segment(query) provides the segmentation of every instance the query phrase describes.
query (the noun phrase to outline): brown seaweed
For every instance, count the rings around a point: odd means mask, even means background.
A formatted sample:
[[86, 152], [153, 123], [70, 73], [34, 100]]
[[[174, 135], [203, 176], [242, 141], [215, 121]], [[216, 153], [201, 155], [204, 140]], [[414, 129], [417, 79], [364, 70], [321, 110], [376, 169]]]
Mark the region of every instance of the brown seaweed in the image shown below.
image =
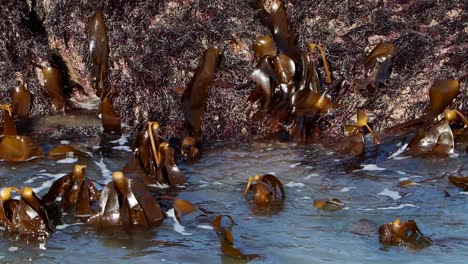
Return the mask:
[[254, 52], [256, 58], [259, 59], [265, 56], [274, 57], [277, 55], [277, 47], [275, 41], [269, 36], [258, 36], [254, 42], [252, 46], [252, 48]]
[[61, 145], [54, 148], [48, 152], [47, 156], [52, 159], [57, 160], [72, 156], [78, 156], [85, 157], [89, 155], [77, 149], [70, 145]]
[[109, 94], [103, 96], [101, 103], [101, 119], [104, 133], [109, 134], [121, 134], [121, 121], [120, 117], [116, 112], [109, 98]]
[[407, 246], [414, 249], [422, 249], [429, 246], [434, 242], [428, 237], [423, 235], [414, 220], [408, 220], [402, 223], [398, 217], [394, 222], [382, 225], [379, 228], [379, 242], [385, 245], [396, 246]]
[[195, 138], [188, 136], [187, 136], [182, 140], [181, 149], [181, 154], [183, 158], [183, 159], [190, 160], [198, 159], [200, 156], [200, 152], [196, 146], [195, 148], [196, 142]]
[[13, 117], [25, 117], [28, 115], [32, 100], [32, 96], [30, 92], [26, 90], [23, 84], [20, 84], [17, 88], [13, 89], [12, 94], [12, 113], [11, 113]]
[[100, 212], [92, 216], [87, 222], [87, 224], [96, 226], [102, 228], [120, 226], [128, 227], [137, 226], [148, 228], [160, 225], [165, 216], [158, 203], [143, 183], [138, 180], [126, 178], [122, 172], [114, 172], [112, 181], [107, 184], [102, 191], [99, 203], [100, 205]]
[[[248, 182], [243, 193], [245, 197], [251, 189], [254, 194], [254, 200], [257, 205], [263, 205], [268, 204], [280, 198], [282, 202], [284, 202], [285, 198], [285, 194], [283, 186], [280, 180], [272, 174], [267, 174], [262, 176], [256, 175], [253, 177], [249, 178]], [[280, 191], [281, 197], [279, 197], [279, 194], [277, 190], [278, 188]], [[255, 184], [252, 183], [255, 181]]]
[[270, 61], [270, 57], [265, 56], [260, 59], [251, 75], [251, 79], [255, 82], [256, 86], [255, 90], [251, 93], [247, 100], [252, 103], [259, 102], [260, 110], [258, 111], [265, 113], [270, 109], [271, 99], [273, 95], [273, 90], [279, 83], [279, 79], [275, 71], [271, 65]]
[[[218, 235], [220, 242], [221, 250], [224, 255], [234, 258], [240, 259], [244, 259], [249, 260], [260, 256], [256, 254], [246, 254], [234, 246], [234, 237], [232, 233], [232, 227], [235, 223], [231, 216], [219, 215], [212, 220], [212, 225], [214, 229]], [[226, 217], [230, 221], [227, 227], [223, 226], [222, 221]]]
[[12, 117], [12, 110], [11, 105], [5, 104], [0, 104], [0, 109], [4, 110], [3, 111], [2, 130], [2, 135], [8, 136], [12, 136], [17, 135], [17, 129]]
[[52, 185], [47, 193], [42, 198], [45, 204], [50, 204], [56, 200], [61, 195], [61, 207], [66, 210], [72, 209], [77, 217], [88, 217], [94, 214], [93, 205], [98, 202], [100, 196], [99, 192], [90, 179], [86, 177], [85, 170], [86, 166], [82, 165], [74, 165], [73, 171], [55, 181]]
[[458, 80], [435, 80], [429, 91], [430, 102], [430, 106], [428, 114], [428, 121], [433, 119], [443, 112], [446, 107], [451, 104], [453, 100], [459, 92], [460, 84]]
[[215, 77], [215, 73], [219, 63], [220, 56], [218, 48], [209, 48], [204, 53], [203, 57], [198, 66], [197, 70], [188, 84], [182, 96], [182, 108], [185, 119], [185, 129], [188, 135], [194, 137], [197, 141], [197, 142], [201, 140], [201, 134], [202, 116], [206, 107], [209, 88], [211, 87]]
[[89, 47], [90, 55], [92, 63], [92, 84], [95, 91], [98, 96], [102, 94], [106, 94], [108, 78], [108, 63], [109, 49], [104, 18], [102, 11], [98, 10], [91, 18], [89, 24], [89, 33], [88, 37], [89, 41]]
[[326, 200], [318, 199], [313, 201], [314, 207], [315, 207], [319, 210], [325, 211], [328, 212], [334, 212], [343, 209], [345, 205], [342, 201], [336, 198], [332, 198]]
[[44, 155], [42, 151], [34, 141], [30, 137], [24, 136], [4, 136], [0, 138], [0, 160], [9, 161], [27, 161], [36, 158], [43, 157]]
[[[1, 191], [2, 202], [1, 206], [0, 221], [12, 232], [17, 232], [22, 235], [47, 236], [51, 234], [54, 230], [54, 226], [50, 220], [43, 201], [38, 197], [30, 187], [25, 187], [20, 190], [13, 187], [5, 188]], [[16, 190], [21, 196], [20, 201], [11, 199], [11, 191]]]
[[173, 206], [174, 206], [175, 215], [178, 221], [184, 226], [190, 223], [199, 221], [204, 220], [206, 220], [207, 214], [203, 211], [197, 206], [188, 201], [180, 199], [175, 199]]
[[365, 58], [363, 63], [365, 68], [365, 76], [363, 80], [358, 80], [354, 81], [359, 85], [356, 86], [356, 90], [366, 89], [370, 92], [374, 92], [380, 85], [385, 84], [386, 80], [390, 77], [391, 70], [393, 57], [395, 56], [395, 45], [390, 43], [380, 43], [371, 51], [369, 55]]
[[44, 82], [50, 99], [57, 110], [63, 110], [65, 107], [65, 101], [63, 92], [64, 86], [62, 76], [59, 70], [55, 68], [51, 67], [47, 67], [42, 69], [44, 77]]
[[449, 124], [448, 124], [447, 120], [442, 120], [437, 124], [425, 126], [419, 129], [409, 143], [407, 153], [411, 155], [431, 154], [446, 155], [454, 152], [455, 143], [453, 134]]

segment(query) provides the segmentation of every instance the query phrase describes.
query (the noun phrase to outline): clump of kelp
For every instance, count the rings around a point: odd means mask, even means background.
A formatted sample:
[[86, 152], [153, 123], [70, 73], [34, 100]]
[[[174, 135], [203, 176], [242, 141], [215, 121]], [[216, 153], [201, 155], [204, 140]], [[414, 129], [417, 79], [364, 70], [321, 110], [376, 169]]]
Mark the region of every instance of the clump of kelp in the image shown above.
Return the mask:
[[[234, 220], [229, 216], [220, 215], [211, 220], [212, 214], [187, 201], [156, 194], [153, 187], [168, 187], [176, 189], [185, 183], [186, 179], [176, 164], [175, 149], [164, 137], [157, 121], [147, 121], [147, 127], [140, 132], [133, 145], [133, 152], [129, 162], [122, 170], [113, 173], [111, 181], [104, 185], [95, 182], [86, 176], [84, 166], [75, 164], [73, 171], [54, 182], [47, 193], [41, 198], [29, 187], [6, 187], [1, 192], [0, 223], [11, 232], [48, 237], [54, 230], [56, 202], [60, 196], [60, 209], [71, 213], [87, 224], [101, 230], [116, 227], [134, 228], [149, 228], [159, 226], [168, 214], [162, 209], [161, 201], [172, 201], [177, 222], [186, 222], [210, 219], [213, 227], [219, 237], [223, 254], [234, 258], [250, 259], [259, 256], [254, 254], [244, 254], [235, 246], [232, 231]], [[339, 107], [333, 98], [337, 93], [337, 82], [333, 83], [332, 73], [323, 48], [310, 42], [308, 51], [302, 51], [296, 41], [296, 34], [288, 21], [283, 1], [274, 1], [270, 11], [266, 12], [263, 1], [256, 1], [273, 36], [260, 36], [252, 44], [257, 63], [251, 77], [256, 86], [248, 99], [250, 103], [257, 104], [258, 110], [254, 115], [254, 119], [266, 122], [273, 132], [292, 137], [302, 142], [310, 142], [312, 138], [320, 135], [321, 127], [330, 111]], [[419, 119], [397, 126], [394, 130], [417, 126], [416, 134], [408, 145], [408, 153], [412, 155], [453, 153], [456, 135], [466, 141], [467, 119], [462, 113], [454, 109], [445, 110], [459, 93], [460, 85], [458, 80], [437, 80], [429, 91], [430, 105], [428, 113]], [[187, 159], [194, 159], [200, 156], [200, 148], [202, 136], [202, 117], [207, 105], [208, 95], [223, 55], [217, 48], [213, 47], [206, 50], [195, 73], [182, 94], [181, 107], [185, 120], [181, 144], [181, 155]], [[109, 81], [109, 48], [103, 11], [98, 10], [90, 19], [88, 34], [93, 88], [101, 103], [99, 111], [104, 134], [119, 135], [122, 131], [122, 122], [112, 103], [112, 99], [119, 96]], [[32, 96], [22, 84], [12, 92], [12, 105], [2, 104], [3, 116], [0, 143], [0, 159], [9, 162], [25, 161], [45, 156], [41, 149], [30, 137], [18, 135], [14, 119], [27, 117], [31, 104]], [[363, 62], [363, 78], [352, 81], [355, 91], [373, 93], [385, 84], [389, 78], [396, 49], [395, 44], [382, 42], [367, 54]], [[382, 225], [379, 231], [381, 243], [387, 245], [404, 245], [414, 248], [423, 248], [433, 243], [430, 239], [422, 234], [414, 221], [410, 220], [402, 223], [398, 219], [391, 223]], [[250, 177], [243, 196], [252, 191], [255, 205], [260, 207], [278, 202], [284, 205], [286, 195], [281, 181], [272, 174]], [[344, 152], [359, 156], [365, 152], [364, 132], [368, 130], [377, 145], [380, 140], [369, 124], [365, 110], [359, 109], [356, 122], [345, 126]], [[35, 64], [43, 73], [45, 90], [56, 111], [66, 113], [67, 104], [64, 94], [64, 77], [60, 71], [52, 66], [43, 67]], [[313, 204], [319, 211], [336, 212], [346, 205], [338, 199], [316, 199]], [[65, 144], [50, 151], [46, 156], [54, 159], [72, 155], [87, 156], [87, 154]], [[467, 190], [466, 176], [460, 177], [450, 176], [449, 180], [452, 184]], [[13, 190], [20, 194], [20, 200], [10, 197]], [[230, 223], [226, 226], [222, 219], [228, 219]], [[318, 49], [320, 57], [315, 54]]]

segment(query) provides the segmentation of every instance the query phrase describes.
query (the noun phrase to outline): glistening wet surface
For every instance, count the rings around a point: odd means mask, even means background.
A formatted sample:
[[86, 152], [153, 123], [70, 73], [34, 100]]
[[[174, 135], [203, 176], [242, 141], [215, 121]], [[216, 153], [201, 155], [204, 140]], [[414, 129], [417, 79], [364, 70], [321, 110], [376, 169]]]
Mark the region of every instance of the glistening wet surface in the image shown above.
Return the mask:
[[[188, 179], [188, 184], [176, 195], [214, 213], [231, 215], [237, 224], [233, 226], [234, 244], [246, 253], [254, 253], [263, 256], [250, 262], [255, 263], [314, 263], [321, 262], [344, 263], [374, 263], [417, 262], [464, 263], [468, 257], [467, 194], [450, 185], [447, 178], [407, 188], [398, 187], [398, 182], [407, 179], [415, 181], [441, 176], [446, 172], [456, 170], [468, 161], [468, 155], [460, 149], [449, 158], [389, 158], [402, 144], [403, 138], [387, 137], [379, 147], [373, 147], [369, 137], [366, 157], [361, 159], [347, 157], [321, 144], [303, 145], [265, 141], [205, 146], [201, 160], [180, 165]], [[180, 226], [169, 216], [160, 227], [146, 230], [96, 232], [93, 228], [87, 227], [65, 214], [63, 222], [44, 244], [32, 241], [0, 231], [0, 262], [19, 263], [29, 262], [46, 263], [101, 263], [109, 260], [115, 263], [243, 263], [244, 261], [222, 256], [217, 235], [207, 223], [196, 223]], [[110, 145], [111, 152], [92, 146], [100, 145], [97, 138], [50, 142], [42, 146], [46, 151], [59, 144], [72, 144], [88, 152], [91, 157], [69, 158], [57, 161], [42, 159], [21, 163], [0, 163], [0, 187], [30, 185], [42, 196], [54, 180], [70, 171], [75, 163], [87, 164], [87, 177], [105, 183], [110, 180], [112, 171], [120, 170], [131, 155], [128, 139], [124, 136]], [[433, 245], [421, 251], [400, 247], [383, 248], [379, 242], [377, 231], [372, 229], [398, 218], [415, 220], [423, 233], [435, 240]], [[283, 209], [259, 209], [241, 194], [248, 179], [252, 175], [272, 173], [284, 183], [287, 199]], [[313, 207], [313, 200], [333, 197], [347, 203], [344, 209], [333, 213], [318, 211]], [[356, 223], [364, 218], [365, 226]], [[452, 197], [446, 197], [445, 190]]]

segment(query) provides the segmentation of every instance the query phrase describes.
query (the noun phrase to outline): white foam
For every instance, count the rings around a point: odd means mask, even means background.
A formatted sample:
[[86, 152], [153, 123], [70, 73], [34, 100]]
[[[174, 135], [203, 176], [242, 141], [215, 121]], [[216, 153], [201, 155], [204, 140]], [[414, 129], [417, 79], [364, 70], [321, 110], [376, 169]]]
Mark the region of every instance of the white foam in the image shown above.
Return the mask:
[[191, 233], [185, 232], [185, 227], [179, 223], [175, 215], [174, 209], [173, 208], [166, 212], [168, 217], [172, 218], [174, 222], [173, 229], [178, 233], [185, 236], [192, 235]]
[[[365, 164], [362, 166], [364, 166], [361, 170], [362, 171], [382, 171], [387, 169], [380, 167], [375, 164]], [[360, 170], [356, 170], [356, 171], [360, 171]]]
[[[408, 145], [407, 143], [405, 144], [399, 148], [396, 152], [390, 155], [387, 159], [393, 159], [397, 160], [396, 158], [401, 154], [404, 152]], [[398, 147], [398, 144], [397, 145]]]
[[66, 140], [62, 140], [61, 139], [60, 144], [65, 145], [67, 145], [71, 143], [70, 141]]
[[14, 252], [19, 250], [19, 248], [17, 247], [9, 247], [8, 250], [10, 252]]
[[302, 164], [300, 163], [297, 163], [289, 165], [290, 168], [294, 168]]
[[304, 183], [296, 182], [291, 182], [293, 181], [290, 182], [286, 184], [285, 185], [285, 186], [290, 187], [297, 187], [301, 188], [305, 186], [305, 184]]
[[313, 177], [317, 177], [320, 175], [316, 173], [312, 173], [308, 175], [303, 179], [308, 180]]
[[223, 183], [216, 181], [215, 182], [214, 180], [213, 185], [225, 185]]
[[103, 176], [106, 180], [112, 180], [112, 175], [111, 171], [107, 168], [107, 166], [104, 161], [102, 157], [100, 160], [101, 161], [98, 161], [94, 159], [94, 163], [101, 169], [101, 172]]
[[310, 166], [306, 166], [305, 169], [312, 169], [314, 167]]
[[406, 172], [402, 171], [397, 171], [395, 172], [401, 175], [406, 175]]
[[468, 191], [463, 191], [458, 194], [467, 195], [468, 195]]
[[165, 189], [170, 187], [169, 185], [162, 183], [163, 184], [156, 182], [158, 183], [152, 184], [148, 184], [148, 186], [149, 186], [161, 189]]
[[126, 145], [124, 144], [128, 143], [128, 136], [126, 135], [121, 135], [121, 137], [120, 138], [116, 140], [110, 141], [110, 143], [119, 144], [121, 146]]
[[198, 228], [209, 230], [213, 230], [214, 228], [210, 225], [197, 225]]
[[42, 183], [41, 186], [33, 188], [33, 191], [37, 194], [43, 190], [48, 188], [58, 179], [66, 175], [66, 173], [53, 174], [45, 173], [41, 173], [40, 176], [51, 177], [52, 179], [47, 180]]
[[355, 189], [357, 187], [344, 187], [339, 191], [342, 192], [349, 192], [351, 189]]
[[60, 160], [57, 160], [56, 163], [63, 164], [70, 164], [78, 162], [78, 158], [72, 157], [68, 157]]
[[401, 204], [397, 206], [384, 207], [378, 208], [376, 209], [381, 210], [392, 210], [401, 209], [407, 207], [412, 207], [416, 208], [418, 207], [412, 204], [406, 203], [408, 204]]
[[112, 149], [119, 150], [123, 151], [132, 152], [132, 149], [128, 146], [116, 146], [112, 147]]
[[383, 196], [388, 196], [392, 198], [396, 201], [402, 197], [399, 193], [399, 192], [388, 190], [390, 189], [386, 188], [381, 192], [377, 194]]

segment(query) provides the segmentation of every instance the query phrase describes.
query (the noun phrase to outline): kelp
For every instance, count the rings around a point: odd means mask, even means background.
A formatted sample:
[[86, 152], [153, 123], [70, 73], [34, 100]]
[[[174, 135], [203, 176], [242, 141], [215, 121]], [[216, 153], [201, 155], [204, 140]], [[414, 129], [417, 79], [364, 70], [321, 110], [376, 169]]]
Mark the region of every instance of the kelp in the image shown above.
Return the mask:
[[468, 169], [464, 168], [467, 166], [461, 166], [457, 171], [457, 175], [453, 175], [449, 176], [449, 182], [453, 184], [455, 186], [463, 189], [463, 191], [468, 191]]
[[112, 181], [105, 186], [101, 193], [99, 204], [100, 206], [100, 211], [87, 220], [87, 224], [101, 228], [121, 226], [129, 228], [135, 226], [147, 228], [160, 225], [165, 216], [158, 203], [143, 183], [138, 180], [128, 178], [121, 172], [114, 172], [112, 176]]
[[407, 154], [412, 155], [432, 154], [441, 155], [447, 155], [453, 153], [455, 146], [454, 137], [450, 126], [446, 120], [442, 120], [437, 124], [425, 126], [419, 129], [409, 143], [406, 152]]
[[42, 69], [44, 77], [44, 82], [50, 99], [57, 110], [64, 110], [65, 106], [65, 101], [63, 92], [64, 86], [62, 75], [58, 69], [51, 67], [46, 67]]
[[390, 76], [392, 64], [392, 60], [395, 55], [395, 45], [390, 43], [380, 43], [367, 55], [363, 62], [365, 70], [365, 75], [363, 80], [355, 80], [356, 84], [357, 84], [356, 89], [358, 91], [365, 88], [370, 92], [374, 92], [377, 88], [384, 84]]
[[86, 157], [89, 155], [77, 149], [76, 148], [70, 145], [60, 145], [50, 150], [47, 155], [49, 159], [50, 158], [56, 160], [63, 159], [67, 157], [75, 156], [78, 157]]
[[185, 226], [191, 223], [202, 221], [206, 221], [208, 215], [202, 210], [199, 207], [188, 201], [180, 199], [175, 199], [174, 201], [173, 208], [174, 206], [175, 215], [177, 219], [181, 224]]
[[[285, 196], [284, 187], [279, 179], [273, 175], [267, 174], [262, 176], [256, 175], [254, 177], [250, 177], [243, 193], [246, 197], [250, 189], [254, 194], [254, 200], [257, 205], [262, 205], [269, 204], [280, 199], [284, 204]], [[276, 190], [279, 189], [280, 193]]]
[[190, 136], [186, 136], [182, 141], [181, 148], [181, 154], [183, 159], [188, 160], [194, 160], [199, 158], [201, 154], [199, 150], [196, 146], [196, 139]]
[[24, 84], [20, 84], [17, 88], [13, 89], [12, 94], [12, 111], [11, 115], [14, 117], [18, 117], [20, 118], [25, 117], [28, 115], [32, 100], [32, 95], [24, 86]]
[[[53, 224], [50, 220], [43, 201], [38, 197], [30, 187], [24, 187], [20, 190], [17, 188], [9, 187], [2, 189], [1, 193], [0, 222], [11, 232], [16, 232], [22, 235], [47, 236], [51, 234], [54, 230]], [[20, 200], [15, 200], [11, 198], [11, 192], [14, 190], [19, 193], [21, 197]]]
[[88, 28], [89, 28], [88, 41], [89, 39], [89, 48], [92, 65], [92, 84], [95, 91], [98, 96], [100, 96], [107, 93], [108, 71], [108, 64], [109, 48], [104, 18], [104, 16], [101, 10], [97, 10], [90, 20]]
[[355, 125], [348, 125], [345, 127], [346, 131], [350, 134], [354, 134], [356, 133], [352, 131], [355, 130], [353, 129], [358, 130], [364, 127], [367, 128], [367, 129], [372, 136], [374, 140], [375, 144], [380, 144], [380, 141], [375, 133], [369, 125], [368, 126], [367, 119], [367, 115], [365, 111], [361, 109], [359, 109], [357, 113], [357, 121]]
[[320, 210], [328, 212], [334, 212], [343, 209], [345, 205], [342, 201], [336, 198], [332, 198], [330, 199], [325, 200], [321, 199], [318, 199], [314, 200], [313, 204], [315, 205], [313, 206], [319, 210]]
[[43, 157], [44, 155], [42, 151], [39, 147], [30, 137], [24, 136], [4, 136], [0, 138], [0, 160], [9, 161], [27, 161], [36, 158]]
[[49, 189], [42, 199], [45, 204], [50, 204], [56, 201], [59, 196], [61, 197], [61, 207], [66, 210], [72, 210], [76, 217], [89, 217], [95, 213], [93, 207], [97, 207], [100, 195], [99, 192], [90, 179], [86, 177], [85, 168], [87, 167], [83, 165], [74, 165], [73, 171], [55, 181]]
[[252, 48], [257, 59], [263, 58], [264, 56], [275, 57], [277, 54], [277, 47], [275, 41], [269, 36], [258, 36], [253, 43]]
[[166, 184], [170, 186], [175, 186], [185, 183], [186, 180], [182, 173], [175, 163], [174, 156], [174, 149], [162, 138], [160, 128], [158, 122], [148, 122], [148, 129], [142, 132], [138, 137], [134, 145], [135, 160], [124, 167], [124, 172], [132, 172], [136, 171], [142, 174], [143, 180], [146, 184], [157, 185]]
[[121, 121], [120, 117], [116, 112], [109, 98], [109, 93], [102, 97], [100, 113], [101, 113], [101, 119], [103, 128], [103, 132], [107, 134], [121, 134]]
[[255, 82], [256, 86], [254, 91], [250, 94], [247, 100], [252, 103], [259, 102], [259, 113], [263, 112], [263, 116], [269, 110], [273, 94], [273, 90], [279, 83], [279, 79], [277, 75], [270, 62], [271, 58], [269, 56], [265, 56], [260, 59], [251, 75], [251, 79]]
[[390, 246], [407, 246], [414, 249], [423, 249], [433, 244], [432, 240], [428, 237], [423, 235], [414, 220], [408, 220], [402, 223], [398, 217], [394, 222], [382, 225], [379, 228], [379, 239], [380, 243]]
[[[214, 229], [218, 235], [220, 242], [221, 252], [226, 256], [239, 259], [244, 259], [249, 260], [254, 258], [261, 257], [256, 254], [246, 254], [234, 246], [234, 237], [232, 233], [232, 228], [235, 223], [232, 217], [227, 215], [219, 215], [212, 220], [212, 225]], [[229, 226], [224, 226], [222, 222], [223, 218], [227, 218], [229, 221]]]
[[435, 80], [429, 91], [430, 103], [428, 114], [427, 113], [428, 118], [427, 119], [431, 121], [445, 110], [445, 108], [451, 104], [454, 98], [458, 95], [460, 88], [460, 84], [458, 80]]
[[365, 142], [363, 134], [354, 126], [345, 126], [345, 137], [342, 142], [341, 146], [343, 153], [350, 155], [356, 156], [360, 156], [364, 153], [365, 149]]
[[11, 136], [17, 135], [17, 129], [12, 117], [12, 110], [11, 105], [7, 104], [0, 104], [0, 109], [4, 110], [3, 111], [2, 128], [2, 135]]
[[203, 113], [206, 107], [209, 88], [211, 87], [215, 77], [216, 70], [220, 60], [219, 50], [216, 48], [209, 48], [204, 53], [203, 57], [198, 66], [197, 70], [188, 84], [182, 96], [182, 108], [185, 119], [184, 127], [187, 134], [188, 135], [194, 138], [199, 142], [201, 139], [202, 129], [201, 131]]

